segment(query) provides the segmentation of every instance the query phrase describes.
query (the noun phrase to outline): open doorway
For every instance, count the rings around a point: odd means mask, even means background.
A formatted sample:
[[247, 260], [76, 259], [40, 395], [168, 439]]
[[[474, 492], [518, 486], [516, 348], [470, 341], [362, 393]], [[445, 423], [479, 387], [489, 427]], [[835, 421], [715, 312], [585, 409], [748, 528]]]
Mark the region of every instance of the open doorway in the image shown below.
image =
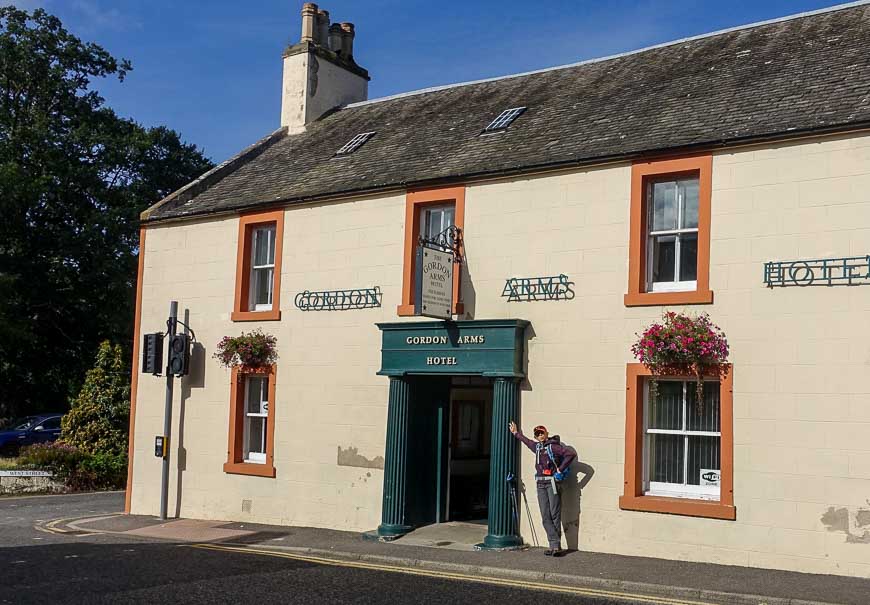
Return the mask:
[[487, 378], [419, 376], [411, 380], [412, 388], [411, 404], [409, 409], [408, 464], [406, 499], [407, 524], [417, 527], [452, 521], [469, 521], [486, 520], [488, 513], [490, 453], [492, 410], [492, 384]]
[[450, 406], [448, 484], [447, 520], [452, 521], [486, 520], [488, 515], [492, 396], [491, 385], [481, 386], [452, 386], [450, 394]]

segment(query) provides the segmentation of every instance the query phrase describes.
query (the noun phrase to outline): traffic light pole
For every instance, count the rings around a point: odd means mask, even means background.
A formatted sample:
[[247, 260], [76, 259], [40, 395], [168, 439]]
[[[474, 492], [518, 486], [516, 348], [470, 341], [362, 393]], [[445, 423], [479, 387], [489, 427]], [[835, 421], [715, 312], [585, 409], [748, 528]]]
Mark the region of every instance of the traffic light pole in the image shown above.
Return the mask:
[[[165, 443], [164, 449], [165, 453], [162, 462], [162, 473], [160, 507], [160, 520], [167, 520], [168, 492], [169, 485], [170, 441], [172, 412], [173, 392], [174, 375], [171, 370], [168, 356], [166, 368], [166, 391], [163, 435]], [[170, 306], [169, 318], [167, 322], [167, 332], [168, 342], [172, 343], [172, 338], [176, 335], [178, 306], [177, 301], [171, 301]]]

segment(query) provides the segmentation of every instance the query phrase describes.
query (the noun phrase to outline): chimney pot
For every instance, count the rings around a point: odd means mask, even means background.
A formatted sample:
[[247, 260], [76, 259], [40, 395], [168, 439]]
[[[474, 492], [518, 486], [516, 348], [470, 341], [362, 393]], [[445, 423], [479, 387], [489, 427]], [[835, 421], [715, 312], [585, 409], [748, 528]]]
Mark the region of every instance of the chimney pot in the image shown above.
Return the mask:
[[302, 22], [301, 43], [314, 42], [315, 36], [315, 22], [318, 9], [317, 5], [314, 3], [304, 3], [302, 9]]
[[341, 47], [342, 51], [341, 53], [342, 57], [348, 60], [352, 60], [353, 54], [353, 43], [355, 35], [355, 29], [353, 24], [348, 22], [344, 22], [340, 24], [341, 30]]
[[329, 42], [329, 35], [330, 17], [328, 11], [320, 9], [317, 14], [315, 37], [315, 43], [323, 47], [328, 48]]
[[340, 55], [342, 51], [342, 29], [340, 25], [336, 23], [329, 26], [329, 48], [335, 53]]

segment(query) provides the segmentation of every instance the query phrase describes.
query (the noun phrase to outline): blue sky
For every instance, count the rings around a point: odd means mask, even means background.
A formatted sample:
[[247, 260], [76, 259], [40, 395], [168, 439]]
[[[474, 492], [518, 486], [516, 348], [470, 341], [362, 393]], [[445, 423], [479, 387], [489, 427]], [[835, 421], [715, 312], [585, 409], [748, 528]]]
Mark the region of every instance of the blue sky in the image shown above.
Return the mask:
[[[839, 4], [822, 0], [733, 0], [716, 2], [701, 0], [555, 0], [548, 2], [503, 0], [443, 1], [394, 0], [323, 0], [319, 5], [330, 12], [333, 21], [350, 21], [356, 25], [355, 59], [371, 73], [370, 98], [433, 86], [539, 69], [622, 52], [684, 37]], [[40, 6], [60, 17], [70, 31], [87, 41], [99, 43], [117, 57], [131, 59], [134, 69], [123, 84], [101, 80], [95, 85], [115, 110], [146, 125], [165, 125], [179, 131], [186, 141], [199, 145], [214, 161], [221, 162], [279, 126], [281, 54], [284, 47], [299, 40], [302, 0], [17, 0], [11, 2], [27, 10]]]

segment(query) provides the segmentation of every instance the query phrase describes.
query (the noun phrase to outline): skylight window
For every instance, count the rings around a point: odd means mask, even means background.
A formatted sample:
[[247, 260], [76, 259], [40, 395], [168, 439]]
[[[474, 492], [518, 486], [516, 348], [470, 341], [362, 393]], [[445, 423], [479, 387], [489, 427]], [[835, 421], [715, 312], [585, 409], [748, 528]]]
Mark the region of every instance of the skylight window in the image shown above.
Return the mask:
[[504, 130], [518, 117], [526, 110], [526, 107], [517, 107], [502, 111], [484, 130], [483, 133], [495, 132]]
[[355, 136], [337, 151], [335, 155], [338, 156], [347, 155], [351, 154], [377, 133], [374, 132], [365, 132]]

